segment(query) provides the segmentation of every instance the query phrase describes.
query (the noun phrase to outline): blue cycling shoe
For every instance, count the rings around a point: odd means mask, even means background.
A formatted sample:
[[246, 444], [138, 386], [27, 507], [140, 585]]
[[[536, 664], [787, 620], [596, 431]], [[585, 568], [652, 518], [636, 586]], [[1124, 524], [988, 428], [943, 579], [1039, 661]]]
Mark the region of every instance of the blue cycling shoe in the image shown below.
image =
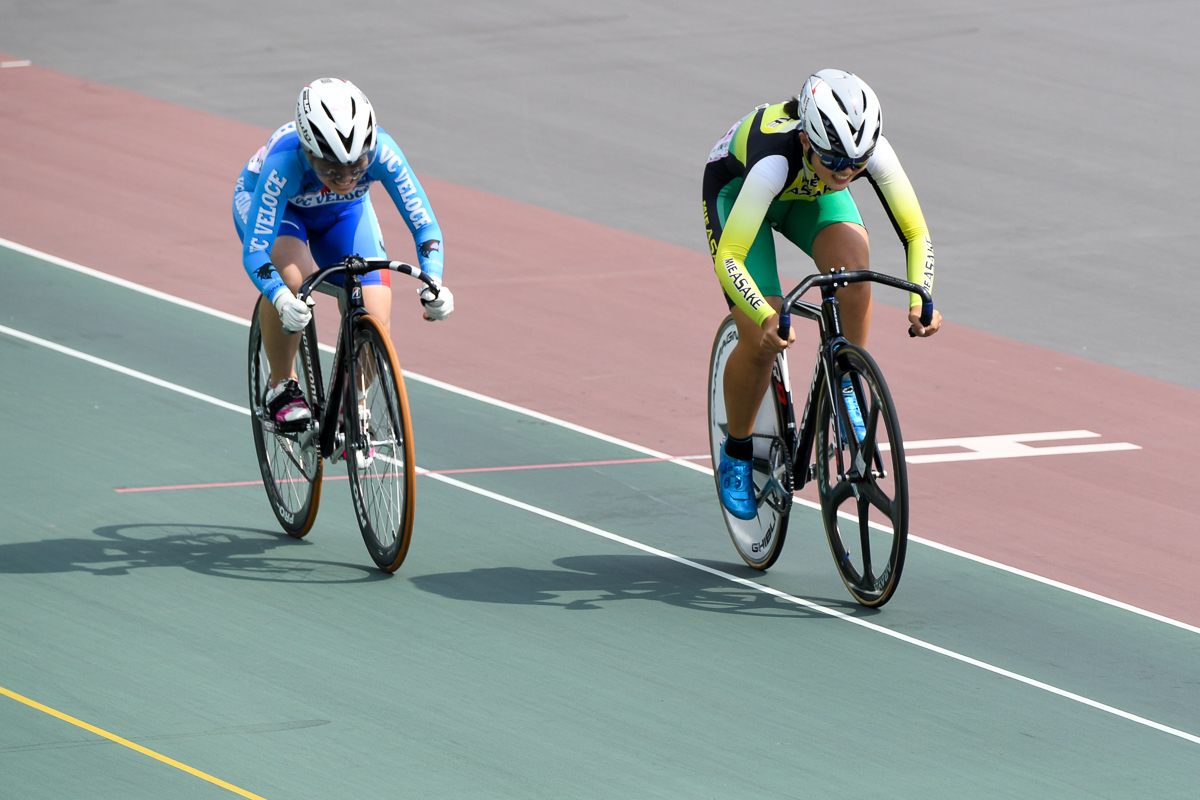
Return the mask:
[[747, 520], [754, 519], [758, 513], [753, 481], [753, 469], [751, 461], [733, 458], [728, 455], [723, 444], [721, 450], [721, 457], [718, 471], [720, 500], [725, 509], [738, 519]]

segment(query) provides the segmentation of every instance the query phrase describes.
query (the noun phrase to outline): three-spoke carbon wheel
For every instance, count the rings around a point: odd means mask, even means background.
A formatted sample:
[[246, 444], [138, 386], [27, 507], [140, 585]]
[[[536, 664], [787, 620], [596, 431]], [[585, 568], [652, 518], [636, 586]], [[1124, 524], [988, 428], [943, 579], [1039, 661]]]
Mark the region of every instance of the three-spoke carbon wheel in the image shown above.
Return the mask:
[[896, 590], [904, 564], [908, 527], [908, 499], [906, 467], [901, 435], [895, 408], [882, 374], [868, 352], [849, 343], [840, 348], [835, 357], [838, 372], [849, 375], [865, 429], [860, 443], [847, 409], [848, 398], [841, 388], [841, 376], [835, 376], [832, 393], [823, 385], [817, 407], [817, 427], [815, 448], [816, 474], [824, 524], [835, 563], [848, 590], [861, 604], [875, 608], [887, 602]]
[[[278, 431], [266, 411], [264, 400], [269, 385], [270, 367], [263, 345], [259, 314], [265, 299], [260, 298], [252, 318], [249, 341], [248, 372], [252, 429], [259, 467], [270, 504], [281, 526], [291, 536], [301, 538], [310, 530], [316, 518], [321, 494], [322, 467], [317, 422], [311, 420], [302, 430]], [[309, 402], [310, 408], [315, 408], [310, 357], [310, 338], [316, 334], [312, 324], [304, 332], [294, 365], [298, 383]]]
[[407, 554], [414, 524], [415, 464], [410, 413], [401, 371], [389, 337], [378, 321], [368, 315], [355, 316], [352, 337], [354, 372], [343, 401], [347, 464], [354, 508], [367, 549], [380, 569], [390, 573], [399, 567]]
[[[762, 570], [769, 568], [778, 558], [785, 538], [792, 501], [791, 452], [783, 433], [780, 405], [770, 389], [759, 410], [754, 429], [754, 463], [753, 478], [759, 513], [753, 519], [743, 520], [734, 516], [719, 503], [729, 534], [739, 554], [749, 566]], [[720, 478], [718, 472], [722, 444], [728, 433], [724, 393], [724, 375], [726, 363], [738, 340], [738, 332], [733, 317], [729, 315], [719, 328], [710, 359], [708, 408], [714, 475], [719, 494]], [[782, 369], [782, 357], [776, 361], [776, 370]]]

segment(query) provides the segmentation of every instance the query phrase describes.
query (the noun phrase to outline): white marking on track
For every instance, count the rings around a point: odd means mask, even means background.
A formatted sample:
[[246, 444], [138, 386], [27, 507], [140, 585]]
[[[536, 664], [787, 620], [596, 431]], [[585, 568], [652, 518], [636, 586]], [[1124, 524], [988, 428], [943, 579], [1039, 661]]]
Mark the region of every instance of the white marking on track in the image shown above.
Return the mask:
[[[916, 464], [969, 461], [1134, 450], [1141, 450], [1140, 446], [1126, 442], [1031, 447], [1024, 443], [1100, 437], [1100, 434], [1085, 430], [995, 435], [911, 441], [904, 441], [907, 463]], [[968, 452], [955, 452], [913, 456], [908, 454], [912, 450], [961, 447]], [[886, 444], [880, 449], [887, 449]]]
[[[713, 477], [713, 468], [686, 459], [709, 459], [709, 456], [676, 457], [504, 401], [431, 378], [405, 371], [405, 377], [466, 397], [575, 431], [584, 435], [638, 452], [660, 458]], [[1191, 632], [1200, 634], [1200, 627], [1171, 618], [1101, 595], [910, 534], [909, 540], [1074, 594]], [[37, 250], [0, 237], [0, 245], [43, 261], [220, 319], [249, 327], [249, 320], [162, 292]], [[184, 391], [191, 396], [248, 414], [249, 410], [188, 390]], [[819, 504], [797, 497], [794, 501], [819, 511]], [[105, 366], [110, 363], [79, 354], [86, 359]], [[132, 370], [112, 365], [118, 371], [134, 374]], [[55, 345], [55, 349], [72, 354], [77, 352]], [[334, 348], [321, 344], [322, 351], [333, 352]], [[29, 338], [27, 334], [17, 334], [21, 338]], [[891, 529], [871, 523], [883, 530]], [[162, 381], [159, 385], [175, 386]], [[424, 471], [417, 467], [418, 474]]]
[[902, 633], [840, 611], [722, 571], [527, 503], [436, 473], [428, 473], [427, 477], [490, 499], [659, 557], [750, 589], [915, 646], [920, 648], [1019, 682], [1200, 745], [1200, 737], [1139, 716], [1060, 688]]
[[[414, 465], [415, 470], [426, 477], [665, 559], [785, 601], [966, 664], [1200, 745], [1200, 737], [974, 658], [822, 605], [722, 571], [579, 521]], [[185, 395], [241, 414], [250, 414], [248, 409], [140, 372], [1, 325], [0, 332]], [[982, 563], [992, 563], [1011, 572], [1033, 578], [1181, 627], [1196, 631], [1194, 627], [1060, 584], [974, 557], [967, 556]], [[948, 552], [957, 552], [950, 548], [941, 547]]]
[[10, 61], [0, 62], [0, 69], [5, 68], [15, 68], [31, 66], [31, 61], [27, 60], [17, 60], [15, 61]]
[[87, 362], [152, 384], [226, 409], [249, 415], [249, 409], [147, 374], [23, 332], [0, 324], [0, 332], [29, 343], [38, 345]]

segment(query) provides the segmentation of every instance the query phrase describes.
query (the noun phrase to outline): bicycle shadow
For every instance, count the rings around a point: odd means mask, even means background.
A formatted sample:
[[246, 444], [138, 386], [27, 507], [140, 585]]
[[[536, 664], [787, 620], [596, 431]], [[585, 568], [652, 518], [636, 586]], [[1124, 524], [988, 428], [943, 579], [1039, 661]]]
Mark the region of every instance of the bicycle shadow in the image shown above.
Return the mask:
[[282, 548], [293, 552], [310, 544], [277, 531], [205, 524], [142, 523], [104, 526], [92, 530], [97, 538], [66, 538], [6, 544], [0, 544], [0, 574], [35, 574], [86, 572], [96, 576], [125, 576], [136, 570], [160, 567], [177, 567], [203, 574], [243, 580], [320, 583], [360, 583], [385, 579], [391, 576], [364, 565], [274, 555]]
[[[418, 589], [453, 599], [475, 602], [554, 606], [573, 611], [600, 610], [608, 603], [632, 600], [660, 602], [689, 609], [729, 614], [827, 619], [828, 615], [720, 577], [647, 555], [567, 556], [554, 561], [557, 571], [509, 567], [480, 568], [465, 572], [418, 575], [409, 579]], [[804, 597], [808, 601], [846, 613], [876, 612], [842, 599]], [[722, 562], [696, 561], [700, 564], [749, 580], [761, 579], [762, 573]], [[737, 574], [743, 571], [751, 572], [754, 577]]]

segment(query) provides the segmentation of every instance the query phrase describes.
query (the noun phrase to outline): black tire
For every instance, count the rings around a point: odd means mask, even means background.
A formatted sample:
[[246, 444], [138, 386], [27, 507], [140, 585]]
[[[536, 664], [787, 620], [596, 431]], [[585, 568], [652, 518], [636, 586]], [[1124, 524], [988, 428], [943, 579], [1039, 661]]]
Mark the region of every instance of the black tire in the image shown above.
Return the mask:
[[346, 424], [346, 459], [354, 508], [366, 546], [377, 566], [386, 572], [394, 572], [406, 557], [411, 539], [415, 513], [415, 464], [410, 413], [402, 373], [388, 335], [378, 321], [367, 314], [354, 319], [352, 334], [354, 361], [352, 380], [348, 381], [343, 407]]
[[[741, 520], [729, 513], [718, 500], [718, 505], [735, 548], [746, 564], [756, 569], [765, 570], [774, 564], [780, 554], [786, 535], [792, 502], [791, 448], [785, 436], [780, 407], [774, 392], [769, 391], [759, 411], [754, 430], [754, 484], [759, 503], [759, 515], [752, 520]], [[727, 433], [723, 384], [725, 364], [739, 337], [733, 316], [727, 316], [718, 330], [710, 359], [708, 406], [711, 451], [713, 460], [714, 478], [719, 493], [719, 477], [720, 449]], [[776, 370], [784, 369], [782, 357], [776, 361]]]
[[[321, 492], [323, 465], [321, 458], [317, 423], [314, 419], [303, 431], [279, 432], [267, 417], [264, 401], [270, 376], [269, 365], [262, 342], [259, 314], [265, 299], [260, 297], [252, 316], [248, 355], [248, 375], [252, 430], [258, 462], [264, 485], [272, 510], [283, 529], [291, 536], [301, 538], [311, 529], [318, 511]], [[295, 369], [301, 390], [305, 393], [311, 408], [317, 407], [313, 393], [312, 375], [316, 365], [311, 364], [309, 341], [316, 333], [311, 323], [305, 331], [296, 358]]]
[[[883, 606], [892, 596], [898, 585], [904, 564], [908, 530], [908, 489], [903, 444], [895, 407], [882, 374], [869, 354], [855, 345], [844, 345], [835, 356], [837, 373], [832, 386], [841, 387], [840, 375], [849, 374], [865, 425], [865, 436], [860, 444], [854, 434], [839, 438], [837, 417], [842, 417], [842, 430], [851, 430], [842, 391], [829, 392], [828, 383], [822, 386], [817, 406], [816, 475], [824, 524], [835, 563], [847, 588], [858, 602], [869, 607]], [[836, 416], [830, 404], [831, 396], [837, 408]]]

